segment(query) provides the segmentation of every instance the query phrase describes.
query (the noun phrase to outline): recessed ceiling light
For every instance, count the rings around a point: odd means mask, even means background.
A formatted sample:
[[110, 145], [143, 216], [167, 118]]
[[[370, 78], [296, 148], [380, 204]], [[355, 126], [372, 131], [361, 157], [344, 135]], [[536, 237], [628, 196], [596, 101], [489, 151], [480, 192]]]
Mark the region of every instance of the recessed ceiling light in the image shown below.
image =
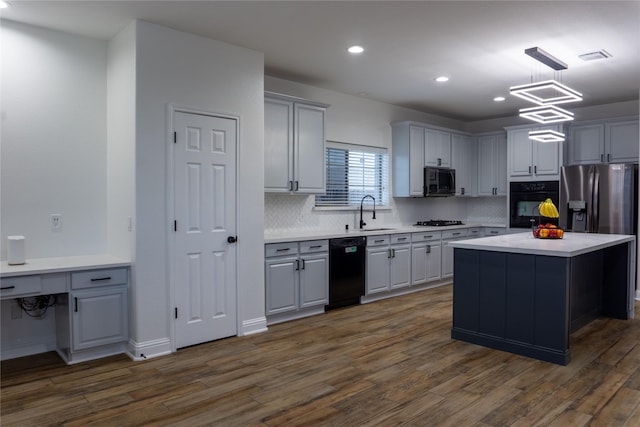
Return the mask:
[[5, 9], [9, 7], [9, 3], [8, 3], [4, 1], [0, 1], [0, 9]]
[[440, 76], [433, 79], [437, 82], [445, 82], [449, 81], [449, 78], [446, 76]]
[[356, 54], [362, 53], [364, 50], [365, 49], [361, 46], [355, 45], [353, 46], [352, 46], [347, 49], [349, 53]]
[[493, 99], [496, 102], [500, 102], [505, 101], [505, 97], [501, 96], [498, 96]]

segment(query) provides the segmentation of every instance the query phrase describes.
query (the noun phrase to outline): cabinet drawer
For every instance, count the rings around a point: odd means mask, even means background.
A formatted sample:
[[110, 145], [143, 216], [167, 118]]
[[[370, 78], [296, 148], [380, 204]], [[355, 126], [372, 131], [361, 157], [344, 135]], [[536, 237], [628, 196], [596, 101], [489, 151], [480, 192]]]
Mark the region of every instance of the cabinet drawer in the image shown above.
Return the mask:
[[0, 294], [2, 299], [18, 297], [31, 294], [40, 294], [42, 290], [42, 280], [40, 275], [34, 275], [30, 276], [27, 276], [4, 278], [0, 280]]
[[265, 257], [273, 257], [279, 256], [298, 255], [298, 246], [297, 242], [284, 242], [286, 243], [281, 243], [267, 244], [265, 250]]
[[308, 241], [300, 242], [299, 246], [300, 250], [300, 254], [301, 253], [327, 252], [329, 244], [327, 240], [318, 240], [314, 241]]
[[468, 236], [471, 237], [478, 237], [482, 236], [482, 229], [479, 227], [476, 227], [467, 229], [468, 231]]
[[390, 236], [390, 243], [393, 244], [397, 244], [410, 243], [411, 241], [411, 235], [409, 234], [395, 234]]
[[465, 237], [468, 235], [468, 229], [454, 229], [456, 230], [451, 230], [443, 231], [442, 234], [442, 239], [447, 239]]
[[388, 245], [390, 240], [388, 235], [384, 235], [380, 236], [368, 236], [367, 239], [367, 246], [377, 246]]
[[128, 284], [128, 268], [114, 268], [112, 269], [105, 269], [76, 272], [71, 274], [71, 289], [94, 288], [104, 286]]
[[433, 231], [431, 232], [412, 233], [412, 241], [413, 243], [417, 243], [427, 241], [440, 240], [442, 235], [441, 231]]
[[506, 229], [501, 227], [485, 227], [485, 236], [490, 236], [501, 235], [506, 234]]

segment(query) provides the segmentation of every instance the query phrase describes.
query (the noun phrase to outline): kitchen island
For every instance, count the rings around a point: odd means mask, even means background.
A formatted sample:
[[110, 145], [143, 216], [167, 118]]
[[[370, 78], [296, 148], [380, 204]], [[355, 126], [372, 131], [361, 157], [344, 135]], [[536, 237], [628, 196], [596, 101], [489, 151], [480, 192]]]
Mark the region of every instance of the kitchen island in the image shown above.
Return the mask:
[[603, 234], [565, 233], [564, 239], [535, 239], [530, 232], [451, 242], [454, 249], [454, 274], [452, 338], [550, 362], [565, 365], [570, 361], [570, 334], [601, 315], [621, 319], [632, 319], [634, 310], [635, 266], [635, 236]]

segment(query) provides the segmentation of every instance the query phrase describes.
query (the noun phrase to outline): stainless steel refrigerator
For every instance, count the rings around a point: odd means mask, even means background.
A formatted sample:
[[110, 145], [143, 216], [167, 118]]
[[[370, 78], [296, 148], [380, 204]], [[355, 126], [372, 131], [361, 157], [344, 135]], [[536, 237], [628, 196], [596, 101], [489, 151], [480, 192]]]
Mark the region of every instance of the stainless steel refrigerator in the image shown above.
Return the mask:
[[560, 185], [559, 210], [560, 215], [559, 225], [569, 231], [611, 234], [636, 234], [638, 218], [638, 164], [592, 164], [583, 165], [566, 166], [562, 168]]

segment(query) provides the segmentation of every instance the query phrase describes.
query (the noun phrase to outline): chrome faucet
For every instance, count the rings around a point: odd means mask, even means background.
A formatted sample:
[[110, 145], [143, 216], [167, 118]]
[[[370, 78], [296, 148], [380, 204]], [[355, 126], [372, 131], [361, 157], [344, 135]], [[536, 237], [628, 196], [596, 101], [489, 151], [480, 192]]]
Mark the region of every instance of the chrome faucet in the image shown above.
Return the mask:
[[373, 214], [372, 219], [376, 219], [375, 212], [375, 199], [373, 196], [369, 195], [365, 195], [361, 200], [360, 211], [360, 216], [359, 229], [363, 229], [366, 224], [363, 219], [363, 203], [366, 198], [369, 197], [373, 200]]

